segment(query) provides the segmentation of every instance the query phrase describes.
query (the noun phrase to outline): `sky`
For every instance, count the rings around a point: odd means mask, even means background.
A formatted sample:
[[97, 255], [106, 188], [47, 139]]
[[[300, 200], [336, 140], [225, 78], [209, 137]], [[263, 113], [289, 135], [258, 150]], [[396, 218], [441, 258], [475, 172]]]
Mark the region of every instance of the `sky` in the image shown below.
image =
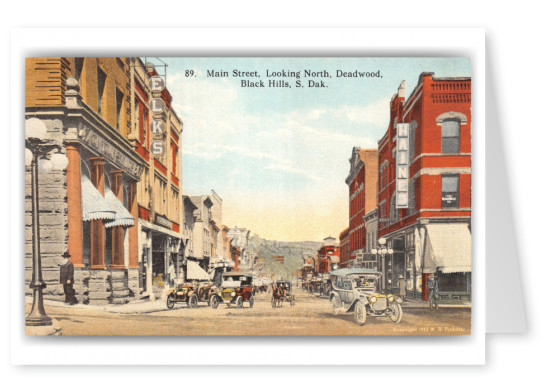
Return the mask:
[[[183, 193], [189, 195], [208, 194], [213, 188], [223, 200], [223, 225], [247, 228], [266, 239], [287, 241], [320, 240], [328, 236], [338, 237], [339, 233], [348, 226], [348, 190], [345, 180], [350, 168], [349, 161], [353, 147], [374, 148], [388, 127], [390, 98], [396, 93], [401, 81], [406, 80], [406, 98], [416, 85], [421, 72], [429, 71], [440, 77], [470, 76], [470, 60], [465, 58], [181, 58], [162, 58], [167, 63], [166, 82], [173, 99], [173, 107], [183, 122], [181, 147]], [[293, 88], [241, 87], [241, 79], [267, 82], [266, 72], [301, 72], [300, 79], [293, 77], [274, 77], [270, 79], [287, 81]], [[336, 70], [379, 72], [380, 77], [358, 78], [336, 78]], [[322, 80], [328, 86], [323, 88], [294, 87], [296, 79], [307, 85], [307, 79]], [[327, 72], [333, 77], [324, 79], [304, 77], [304, 69]], [[260, 77], [232, 77], [233, 69], [244, 72], [257, 71]], [[229, 77], [206, 77], [209, 70], [229, 72]]]

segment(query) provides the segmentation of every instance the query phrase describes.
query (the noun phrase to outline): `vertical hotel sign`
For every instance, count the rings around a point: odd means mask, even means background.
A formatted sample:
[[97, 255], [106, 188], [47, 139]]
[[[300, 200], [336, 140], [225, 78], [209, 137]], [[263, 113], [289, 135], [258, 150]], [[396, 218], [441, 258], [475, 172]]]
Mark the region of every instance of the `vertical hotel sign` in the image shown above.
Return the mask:
[[408, 208], [408, 188], [409, 166], [409, 123], [397, 123], [397, 140], [396, 163], [396, 209], [404, 208]]

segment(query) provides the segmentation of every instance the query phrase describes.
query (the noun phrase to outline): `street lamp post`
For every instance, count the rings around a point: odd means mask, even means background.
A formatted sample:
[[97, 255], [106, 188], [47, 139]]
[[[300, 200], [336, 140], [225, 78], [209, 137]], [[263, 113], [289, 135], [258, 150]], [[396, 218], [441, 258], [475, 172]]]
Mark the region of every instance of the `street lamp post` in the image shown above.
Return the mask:
[[379, 238], [378, 242], [379, 246], [370, 250], [373, 255], [379, 255], [381, 258], [381, 270], [383, 278], [382, 279], [382, 284], [381, 288], [383, 291], [386, 290], [386, 272], [385, 255], [393, 255], [393, 249], [386, 246], [386, 238]]
[[30, 288], [33, 289], [33, 302], [31, 310], [26, 319], [26, 326], [47, 326], [52, 325], [52, 321], [45, 311], [43, 301], [43, 290], [46, 286], [42, 276], [41, 264], [40, 241], [39, 214], [38, 172], [46, 173], [53, 169], [65, 169], [68, 162], [66, 156], [59, 153], [53, 154], [49, 161], [47, 156], [52, 150], [61, 148], [50, 140], [45, 139], [47, 132], [45, 124], [40, 120], [36, 118], [27, 119], [25, 124], [26, 134], [25, 144], [26, 148], [25, 155], [25, 164], [31, 167], [32, 227], [32, 254], [33, 260], [32, 279], [30, 283]]

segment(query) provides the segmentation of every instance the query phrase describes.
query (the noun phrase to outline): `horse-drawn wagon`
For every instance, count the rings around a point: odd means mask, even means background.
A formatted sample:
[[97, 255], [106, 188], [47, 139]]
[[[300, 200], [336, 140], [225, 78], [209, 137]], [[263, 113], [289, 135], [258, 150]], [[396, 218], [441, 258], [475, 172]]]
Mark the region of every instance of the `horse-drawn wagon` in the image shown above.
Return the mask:
[[272, 284], [272, 290], [273, 290], [271, 302], [273, 308], [282, 307], [282, 303], [285, 301], [290, 303], [291, 306], [294, 306], [295, 302], [295, 297], [292, 293], [292, 287], [290, 281], [286, 280], [279, 280]]

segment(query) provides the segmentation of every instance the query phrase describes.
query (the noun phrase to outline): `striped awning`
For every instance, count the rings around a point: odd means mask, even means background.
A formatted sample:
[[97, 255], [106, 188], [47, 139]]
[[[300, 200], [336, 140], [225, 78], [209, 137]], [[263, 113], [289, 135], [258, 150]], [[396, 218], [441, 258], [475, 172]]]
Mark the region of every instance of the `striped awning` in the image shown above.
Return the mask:
[[92, 183], [88, 177], [82, 175], [81, 180], [82, 203], [83, 221], [98, 220], [104, 220], [111, 221], [115, 220], [116, 214], [115, 208], [104, 198], [96, 187]]
[[130, 227], [134, 225], [134, 218], [121, 202], [109, 188], [105, 188], [105, 200], [109, 202], [116, 212], [115, 220], [105, 224], [106, 229], [115, 226]]
[[187, 274], [186, 276], [188, 280], [206, 280], [206, 281], [210, 280], [210, 276], [209, 275], [205, 270], [200, 267], [198, 263], [190, 260], [188, 260], [187, 263]]

